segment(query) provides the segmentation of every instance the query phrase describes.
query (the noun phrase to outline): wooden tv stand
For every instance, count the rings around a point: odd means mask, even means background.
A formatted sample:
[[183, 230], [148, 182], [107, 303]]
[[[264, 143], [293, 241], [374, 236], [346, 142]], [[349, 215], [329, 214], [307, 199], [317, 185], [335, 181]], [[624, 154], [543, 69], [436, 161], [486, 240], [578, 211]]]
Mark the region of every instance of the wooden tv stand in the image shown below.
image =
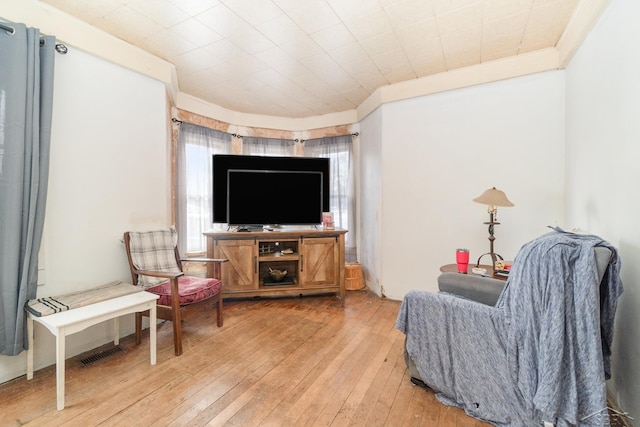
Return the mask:
[[[239, 232], [206, 232], [207, 246], [207, 256], [214, 258], [226, 258], [230, 262], [222, 264], [223, 297], [227, 298], [335, 293], [344, 298], [345, 291], [344, 280], [345, 250], [345, 238], [346, 230], [318, 230], [307, 228], [286, 228], [273, 231]], [[281, 282], [272, 282], [268, 269], [286, 270], [288, 274]]]

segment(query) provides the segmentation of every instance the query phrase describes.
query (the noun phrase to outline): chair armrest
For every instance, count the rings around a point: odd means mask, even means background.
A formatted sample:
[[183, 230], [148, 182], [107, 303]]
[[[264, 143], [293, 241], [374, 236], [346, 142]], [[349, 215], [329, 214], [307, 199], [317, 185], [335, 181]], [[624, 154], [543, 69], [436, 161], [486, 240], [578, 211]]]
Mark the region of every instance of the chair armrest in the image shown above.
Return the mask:
[[438, 284], [440, 291], [456, 295], [490, 306], [494, 306], [503, 290], [506, 282], [501, 280], [476, 275], [453, 273], [442, 273], [438, 278]]
[[182, 258], [181, 257], [180, 262], [202, 262], [221, 263], [228, 262], [228, 259], [224, 259], [204, 258]]
[[164, 272], [160, 271], [142, 270], [136, 270], [135, 273], [139, 275], [149, 276], [162, 278], [173, 279], [183, 276], [185, 274], [182, 272]]

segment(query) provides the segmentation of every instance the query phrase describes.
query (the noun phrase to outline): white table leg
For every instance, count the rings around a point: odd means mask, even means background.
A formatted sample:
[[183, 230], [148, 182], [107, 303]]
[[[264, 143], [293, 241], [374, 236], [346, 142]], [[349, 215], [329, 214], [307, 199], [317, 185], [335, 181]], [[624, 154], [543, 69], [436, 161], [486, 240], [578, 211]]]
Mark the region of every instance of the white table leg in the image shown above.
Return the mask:
[[66, 339], [64, 330], [58, 330], [56, 336], [56, 380], [57, 406], [57, 410], [61, 410], [64, 409], [65, 390], [65, 343]]
[[114, 320], [114, 345], [119, 345], [119, 317], [115, 317]]
[[150, 361], [151, 365], [156, 365], [156, 336], [157, 310], [157, 306], [155, 301], [153, 301], [149, 311], [150, 311], [150, 315], [149, 319], [150, 323], [149, 330], [150, 328]]
[[27, 362], [27, 380], [33, 379], [33, 373], [34, 369], [33, 365], [34, 343], [34, 333], [33, 328], [34, 330], [33, 320], [29, 314], [27, 314], [27, 331], [28, 339]]

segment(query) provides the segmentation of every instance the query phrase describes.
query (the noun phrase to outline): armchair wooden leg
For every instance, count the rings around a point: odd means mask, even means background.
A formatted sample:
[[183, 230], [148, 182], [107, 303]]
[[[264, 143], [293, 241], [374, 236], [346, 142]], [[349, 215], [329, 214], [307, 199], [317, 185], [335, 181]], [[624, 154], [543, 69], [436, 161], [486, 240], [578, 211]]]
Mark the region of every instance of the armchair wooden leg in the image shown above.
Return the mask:
[[217, 308], [217, 326], [222, 328], [223, 324], [223, 299], [221, 293], [218, 297]]
[[178, 319], [173, 318], [173, 329], [174, 341], [175, 355], [179, 357], [182, 353], [182, 340], [181, 321]]
[[177, 279], [171, 279], [172, 295], [171, 301], [172, 305], [172, 315], [173, 331], [174, 341], [175, 355], [178, 356], [182, 354], [182, 345], [181, 314], [179, 298], [178, 289]]

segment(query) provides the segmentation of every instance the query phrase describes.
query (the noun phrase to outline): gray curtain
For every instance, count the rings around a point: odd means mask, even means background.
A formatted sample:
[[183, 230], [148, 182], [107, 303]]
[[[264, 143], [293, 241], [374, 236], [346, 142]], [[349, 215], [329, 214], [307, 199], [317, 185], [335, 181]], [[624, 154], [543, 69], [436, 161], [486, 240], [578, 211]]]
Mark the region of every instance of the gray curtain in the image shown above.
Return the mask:
[[55, 38], [51, 36], [41, 37], [38, 29], [28, 28], [24, 24], [1, 23], [12, 30], [0, 29], [0, 308], [0, 355], [17, 355], [27, 346], [24, 307], [26, 300], [35, 298], [37, 286], [37, 260], [43, 229], [48, 173], [53, 90], [53, 78]]
[[255, 137], [243, 137], [242, 152], [245, 155], [276, 156], [293, 156], [295, 152], [295, 142], [292, 140]]
[[215, 229], [212, 219], [212, 154], [229, 154], [231, 150], [231, 135], [223, 132], [188, 123], [181, 123], [179, 130], [177, 153], [177, 228], [179, 235], [178, 246], [181, 254], [187, 255], [204, 253], [206, 249], [206, 244], [203, 232]]
[[331, 192], [330, 203], [331, 210], [334, 215], [335, 226], [349, 230], [345, 237], [346, 251], [346, 261], [357, 261], [357, 240], [355, 219], [356, 215], [355, 178], [353, 139], [351, 135], [338, 136], [306, 140], [304, 144], [304, 156], [309, 157], [324, 157], [330, 159]]

